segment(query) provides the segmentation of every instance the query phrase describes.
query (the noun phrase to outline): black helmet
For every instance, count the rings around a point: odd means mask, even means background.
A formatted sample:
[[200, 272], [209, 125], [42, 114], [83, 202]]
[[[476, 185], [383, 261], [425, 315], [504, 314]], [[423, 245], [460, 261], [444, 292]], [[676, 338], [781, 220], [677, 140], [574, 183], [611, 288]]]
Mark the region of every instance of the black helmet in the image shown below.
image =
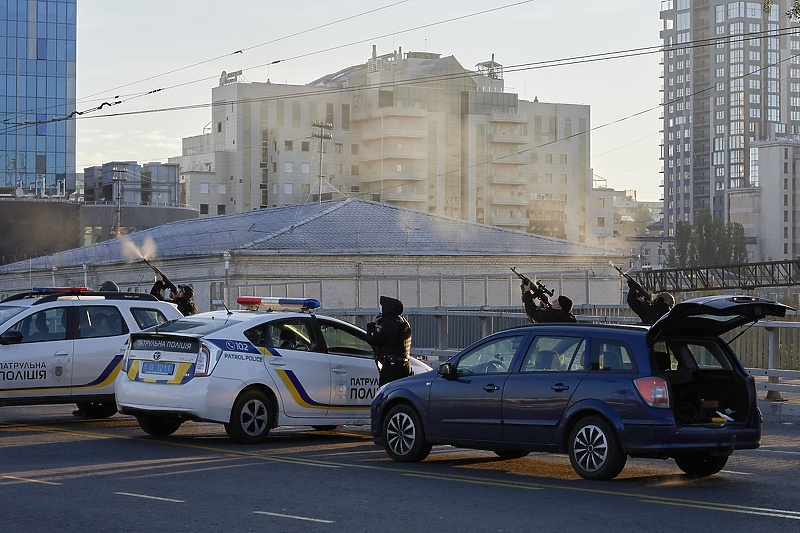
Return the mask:
[[101, 286], [100, 287], [100, 291], [115, 292], [119, 292], [120, 290], [118, 286], [115, 282], [109, 280], [104, 282], [103, 282]]
[[183, 297], [187, 299], [189, 299], [193, 298], [194, 291], [192, 286], [190, 285], [178, 285], [178, 289], [182, 291], [183, 291]]

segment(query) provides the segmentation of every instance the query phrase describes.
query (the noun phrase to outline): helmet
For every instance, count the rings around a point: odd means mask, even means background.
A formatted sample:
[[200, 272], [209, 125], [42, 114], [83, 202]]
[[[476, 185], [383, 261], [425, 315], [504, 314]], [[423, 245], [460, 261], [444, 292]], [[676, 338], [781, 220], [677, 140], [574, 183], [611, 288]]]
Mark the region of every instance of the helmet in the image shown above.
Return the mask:
[[188, 299], [194, 298], [193, 297], [194, 291], [192, 286], [190, 285], [179, 285], [177, 286], [178, 290], [184, 291], [183, 292], [183, 296]]
[[100, 291], [117, 292], [121, 291], [120, 290], [118, 286], [115, 282], [109, 280], [104, 282], [103, 282], [101, 286], [100, 287]]
[[660, 300], [667, 304], [670, 309], [675, 305], [675, 299], [670, 293], [666, 292], [659, 292], [656, 296], [655, 301]]

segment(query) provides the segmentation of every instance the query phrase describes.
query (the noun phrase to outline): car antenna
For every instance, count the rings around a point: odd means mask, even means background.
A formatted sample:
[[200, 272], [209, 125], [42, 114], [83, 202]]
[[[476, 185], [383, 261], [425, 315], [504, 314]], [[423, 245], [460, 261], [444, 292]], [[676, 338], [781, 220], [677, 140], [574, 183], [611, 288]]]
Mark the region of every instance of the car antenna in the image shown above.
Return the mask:
[[228, 316], [232, 315], [233, 314], [222, 299], [218, 299], [220, 300], [214, 300], [212, 301], [212, 305], [221, 305], [226, 311]]

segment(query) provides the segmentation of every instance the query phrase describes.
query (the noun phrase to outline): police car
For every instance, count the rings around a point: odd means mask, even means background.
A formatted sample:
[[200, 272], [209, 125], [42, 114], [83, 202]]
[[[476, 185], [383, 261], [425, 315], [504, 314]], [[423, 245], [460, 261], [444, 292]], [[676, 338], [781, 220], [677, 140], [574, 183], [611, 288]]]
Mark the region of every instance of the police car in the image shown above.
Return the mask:
[[85, 287], [34, 288], [0, 301], [0, 405], [16, 405], [76, 403], [82, 415], [96, 418], [107, 417], [115, 414], [114, 384], [129, 334], [182, 316], [173, 305], [160, 301], [148, 294], [113, 292], [94, 292]]
[[[278, 426], [311, 426], [319, 430], [332, 429], [339, 425], [369, 425], [370, 406], [378, 387], [378, 372], [365, 331], [347, 322], [314, 314], [321, 302], [312, 299], [241, 297], [236, 302], [248, 309], [236, 311], [214, 311], [192, 315], [131, 336], [116, 387], [119, 412], [136, 416], [141, 429], [153, 436], [167, 436], [175, 432], [185, 420], [223, 423], [229, 437], [239, 443], [263, 442], [271, 429]], [[430, 367], [412, 358], [412, 368], [416, 374], [428, 371]]]

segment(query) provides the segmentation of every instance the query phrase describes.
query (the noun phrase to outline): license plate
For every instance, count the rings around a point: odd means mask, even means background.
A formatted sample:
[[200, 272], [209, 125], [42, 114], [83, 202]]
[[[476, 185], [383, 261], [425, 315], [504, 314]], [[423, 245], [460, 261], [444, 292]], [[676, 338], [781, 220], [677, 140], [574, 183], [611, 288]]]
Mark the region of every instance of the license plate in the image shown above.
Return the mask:
[[146, 374], [167, 375], [171, 375], [174, 373], [175, 363], [164, 363], [145, 361], [147, 362], [142, 362], [141, 373]]

